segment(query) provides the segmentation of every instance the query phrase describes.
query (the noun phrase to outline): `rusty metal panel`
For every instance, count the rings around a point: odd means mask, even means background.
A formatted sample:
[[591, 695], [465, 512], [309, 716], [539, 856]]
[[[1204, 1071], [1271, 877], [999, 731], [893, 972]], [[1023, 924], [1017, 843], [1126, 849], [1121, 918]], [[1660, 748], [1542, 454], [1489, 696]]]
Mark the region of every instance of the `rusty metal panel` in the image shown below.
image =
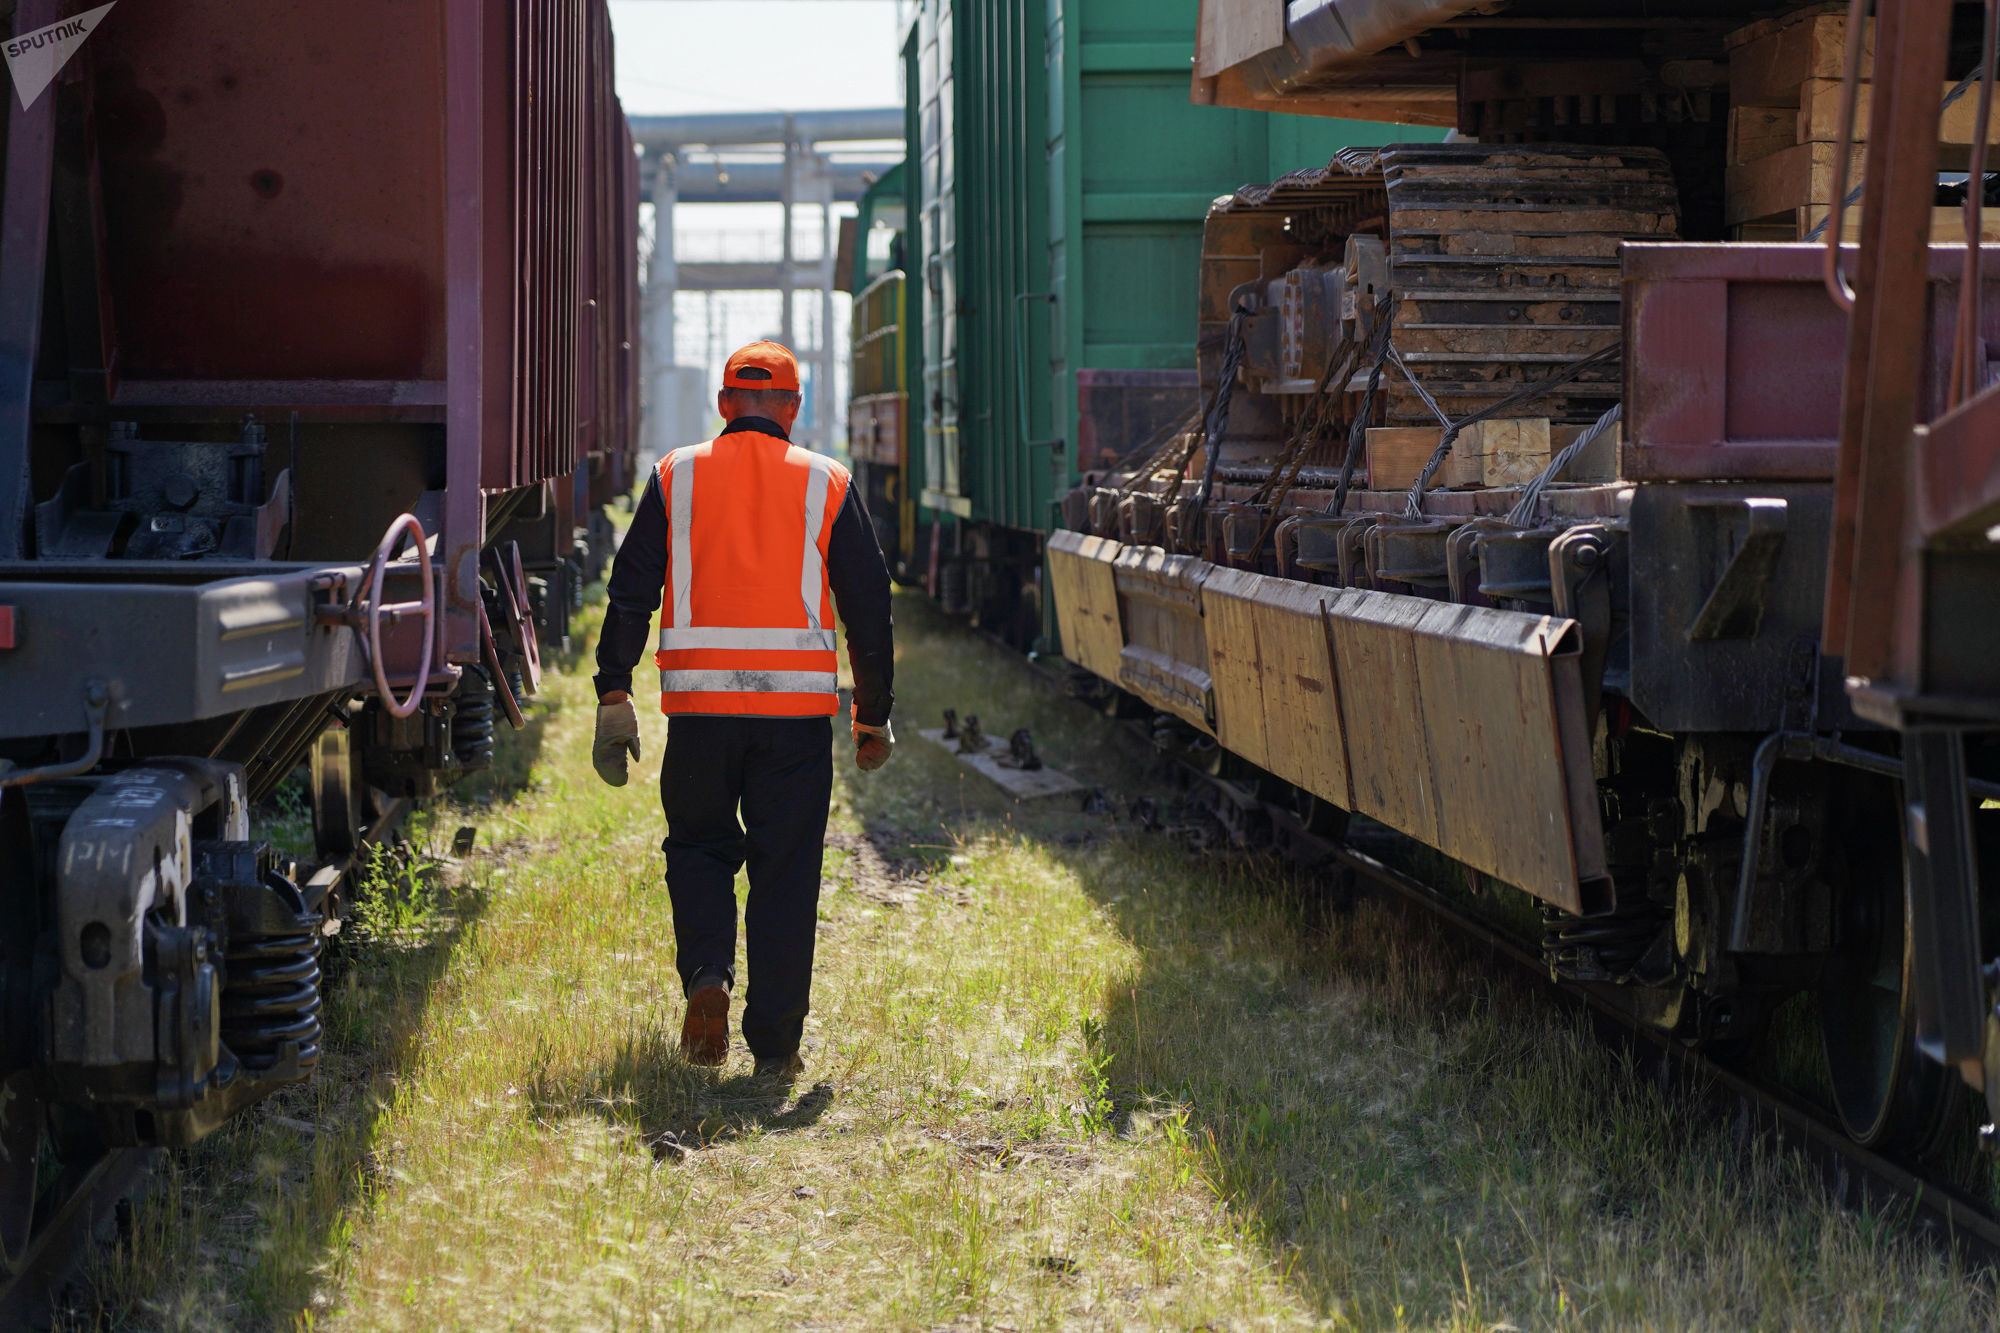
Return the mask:
[[1118, 553], [1113, 568], [1124, 638], [1117, 678], [1119, 684], [1154, 705], [1212, 734], [1213, 700], [1207, 637], [1201, 616], [1200, 585], [1213, 566], [1193, 557], [1168, 554], [1157, 548], [1127, 547]]
[[[1696, 245], [1629, 243], [1622, 247], [1626, 356], [1624, 473], [1629, 480], [1824, 480], [1832, 478], [1839, 430], [1847, 320], [1823, 288], [1820, 246], [1799, 244]], [[1903, 299], [1915, 303], [1921, 328], [1918, 418], [1925, 421], [1944, 411], [1959, 275], [1954, 251], [1940, 246], [1930, 251], [1927, 279]], [[2000, 269], [1985, 285], [1981, 320], [1989, 343], [2000, 339]]]
[[248, 8], [236, 0], [122, 6], [91, 37], [111, 300], [116, 309], [121, 373], [126, 377], [178, 380], [354, 379], [399, 381], [443, 379], [445, 350], [444, 6], [408, 3], [349, 6], [322, 2]]
[[1325, 606], [1336, 590], [1219, 566], [1210, 572], [1201, 587], [1215, 698], [1216, 736], [1224, 747], [1279, 777], [1345, 809], [1352, 805], [1341, 701], [1327, 634]]
[[1117, 593], [1113, 576], [1113, 563], [1122, 548], [1115, 541], [1071, 531], [1056, 531], [1048, 540], [1046, 551], [1063, 651], [1068, 659], [1106, 679], [1117, 679], [1123, 642]]

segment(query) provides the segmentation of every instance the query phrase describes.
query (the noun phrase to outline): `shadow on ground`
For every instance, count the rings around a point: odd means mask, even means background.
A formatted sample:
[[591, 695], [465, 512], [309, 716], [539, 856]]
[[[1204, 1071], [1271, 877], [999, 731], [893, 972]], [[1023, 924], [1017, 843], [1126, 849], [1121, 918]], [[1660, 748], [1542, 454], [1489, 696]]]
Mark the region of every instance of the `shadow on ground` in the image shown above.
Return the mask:
[[756, 1134], [792, 1132], [814, 1126], [835, 1102], [834, 1084], [818, 1081], [802, 1089], [791, 1082], [749, 1074], [728, 1075], [687, 1064], [678, 1050], [676, 1034], [658, 1033], [623, 1044], [608, 1065], [581, 1086], [542, 1074], [531, 1081], [528, 1112], [538, 1120], [559, 1120], [580, 1114], [598, 1115], [617, 1132], [635, 1135], [659, 1160], [681, 1162], [689, 1153]]
[[1794, 1164], [1734, 1143], [1725, 1129], [1668, 1098], [1539, 995], [1519, 985], [1474, 944], [1370, 903], [1352, 908], [1338, 882], [1248, 854], [1198, 855], [1130, 814], [1175, 809], [1171, 789], [1141, 736], [1061, 693], [1061, 681], [954, 627], [926, 603], [899, 597], [899, 724], [930, 726], [945, 707], [982, 713], [990, 735], [1030, 724], [1048, 760], [1105, 793], [1090, 815], [1074, 799], [1031, 806], [1007, 799], [934, 745], [902, 745], [900, 782], [845, 784], [867, 841], [889, 857], [987, 833], [1023, 838], [1070, 872], [1138, 950], [1136, 970], [1109, 986], [1093, 1041], [1126, 1135], [1169, 1118], [1195, 1148], [1201, 1173], [1241, 1228], [1321, 1313], [1371, 1326], [1485, 1326], [1502, 1317], [1532, 1324], [1609, 1321], [1759, 1323], [1822, 1298], [1799, 1284], [1803, 1272], [1828, 1285], [1847, 1244], [1860, 1278], [1899, 1241], [1894, 1224], [1865, 1227], [1859, 1240]]

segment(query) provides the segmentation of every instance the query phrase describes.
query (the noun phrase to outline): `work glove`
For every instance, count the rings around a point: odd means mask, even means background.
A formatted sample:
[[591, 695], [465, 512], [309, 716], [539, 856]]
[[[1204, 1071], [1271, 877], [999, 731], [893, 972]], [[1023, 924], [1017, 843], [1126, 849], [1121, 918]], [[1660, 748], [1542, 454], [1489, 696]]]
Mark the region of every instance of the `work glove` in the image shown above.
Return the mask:
[[893, 728], [886, 720], [880, 727], [863, 724], [857, 721], [852, 722], [852, 734], [856, 745], [855, 764], [861, 771], [872, 772], [886, 764], [894, 748]]
[[611, 703], [601, 703], [597, 712], [595, 734], [592, 751], [593, 764], [599, 776], [609, 785], [621, 787], [628, 783], [627, 755], [634, 762], [642, 756], [636, 714], [632, 703], [628, 697]]

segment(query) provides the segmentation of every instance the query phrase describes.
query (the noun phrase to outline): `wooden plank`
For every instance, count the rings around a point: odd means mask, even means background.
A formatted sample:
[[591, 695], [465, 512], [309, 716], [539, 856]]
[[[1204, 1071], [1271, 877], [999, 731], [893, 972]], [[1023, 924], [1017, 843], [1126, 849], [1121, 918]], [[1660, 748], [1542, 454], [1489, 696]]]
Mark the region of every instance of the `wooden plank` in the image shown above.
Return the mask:
[[1408, 490], [1439, 443], [1440, 427], [1372, 427], [1366, 431], [1365, 450], [1369, 488], [1377, 490]]
[[1263, 702], [1265, 667], [1260, 654], [1256, 620], [1251, 599], [1259, 575], [1238, 569], [1216, 568], [1204, 582], [1202, 592], [1203, 616], [1207, 623], [1211, 679], [1216, 703], [1216, 738], [1225, 748], [1262, 768], [1271, 768]]
[[1123, 636], [1113, 563], [1122, 548], [1114, 540], [1061, 530], [1051, 535], [1047, 548], [1048, 565], [1057, 609], [1058, 626], [1066, 658], [1108, 680], [1117, 680]]
[[1431, 845], [1437, 845], [1438, 825], [1411, 628], [1432, 603], [1418, 598], [1358, 590], [1334, 590], [1327, 612], [1336, 676], [1339, 680], [1354, 809]]
[[1215, 568], [1201, 586], [1216, 704], [1218, 741], [1279, 777], [1344, 808], [1351, 804], [1341, 703], [1322, 614], [1323, 606], [1335, 590], [1239, 570]]
[[[1733, 224], [1760, 220], [1807, 204], [1828, 202], [1833, 195], [1834, 146], [1826, 143], [1803, 143], [1750, 163], [1725, 168], [1725, 222]], [[1865, 173], [1865, 147], [1857, 144], [1850, 149], [1849, 187], [1861, 181]]]
[[1211, 735], [1212, 678], [1209, 673], [1209, 652], [1201, 614], [1200, 589], [1202, 581], [1215, 567], [1194, 557], [1169, 554], [1157, 548], [1128, 547], [1120, 550], [1112, 568], [1124, 641], [1112, 679], [1156, 707], [1171, 712]]
[[[1846, 20], [1843, 14], [1820, 12], [1792, 16], [1764, 34], [1735, 46], [1729, 53], [1730, 103], [1733, 107], [1754, 106], [1799, 107], [1803, 82], [1813, 78], [1842, 78], [1845, 56]], [[1875, 28], [1872, 18], [1864, 36], [1863, 71], [1873, 68]]]
[[[1839, 105], [1842, 83], [1840, 79], [1809, 79], [1803, 85], [1795, 125], [1797, 142], [1835, 142], [1839, 134]], [[1941, 145], [1970, 146], [1977, 126], [1978, 89], [1975, 85], [1941, 113], [1937, 140]], [[1858, 85], [1854, 137], [1857, 141], [1866, 141], [1873, 87], [1865, 82]], [[2000, 142], [2000, 97], [1996, 97], [1988, 119], [1988, 144]], [[1954, 84], [1948, 82], [1939, 87], [1940, 103]]]
[[1270, 771], [1344, 809], [1352, 807], [1342, 703], [1323, 612], [1331, 590], [1285, 580], [1264, 578], [1254, 612], [1267, 685], [1263, 698]]
[[[1956, 206], [1944, 206], [1933, 208], [1930, 244], [1960, 245], [1964, 243], [1963, 210]], [[1819, 203], [1796, 209], [1790, 239], [1803, 239], [1829, 211], [1829, 204]], [[2000, 244], [2000, 207], [1988, 207], [1981, 210], [1981, 244]], [[1860, 204], [1848, 207], [1843, 224], [1845, 238], [1851, 240], [1858, 237], [1862, 210]]]
[[1796, 133], [1799, 117], [1786, 108], [1749, 106], [1730, 107], [1727, 131], [1727, 165], [1737, 165], [1760, 159], [1800, 141]]
[[1578, 877], [1568, 786], [1547, 657], [1574, 624], [1555, 618], [1432, 603], [1413, 627], [1412, 644], [1420, 682], [1427, 755], [1438, 810], [1438, 847], [1451, 856], [1572, 911], [1578, 908]]
[[1220, 75], [1224, 69], [1284, 45], [1284, 6], [1276, 0], [1201, 0], [1197, 23], [1195, 77], [1205, 79]]

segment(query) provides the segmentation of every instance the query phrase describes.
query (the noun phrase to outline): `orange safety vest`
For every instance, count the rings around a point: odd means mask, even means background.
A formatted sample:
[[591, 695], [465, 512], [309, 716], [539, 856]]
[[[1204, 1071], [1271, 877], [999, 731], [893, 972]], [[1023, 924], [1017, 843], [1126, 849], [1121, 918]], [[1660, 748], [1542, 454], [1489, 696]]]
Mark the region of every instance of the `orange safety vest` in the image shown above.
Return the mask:
[[834, 614], [825, 563], [829, 539], [849, 485], [849, 473], [836, 461], [761, 432], [739, 431], [670, 452], [658, 464], [659, 479], [668, 519], [668, 554], [656, 662], [661, 672], [662, 712], [762, 716], [831, 716], [838, 712]]

